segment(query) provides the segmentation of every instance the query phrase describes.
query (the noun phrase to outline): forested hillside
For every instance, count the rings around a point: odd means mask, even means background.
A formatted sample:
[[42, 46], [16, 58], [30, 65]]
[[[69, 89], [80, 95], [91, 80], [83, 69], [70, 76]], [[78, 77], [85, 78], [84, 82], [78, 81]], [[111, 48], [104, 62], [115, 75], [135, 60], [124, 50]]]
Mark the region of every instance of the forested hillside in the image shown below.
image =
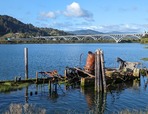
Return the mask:
[[69, 33], [66, 33], [66, 32], [51, 28], [40, 28], [36, 27], [31, 24], [25, 24], [22, 22], [12, 17], [5, 15], [0, 15], [0, 37], [9, 36], [11, 36], [9, 37], [16, 35], [14, 36], [22, 37], [26, 37], [41, 36], [57, 35], [66, 35]]

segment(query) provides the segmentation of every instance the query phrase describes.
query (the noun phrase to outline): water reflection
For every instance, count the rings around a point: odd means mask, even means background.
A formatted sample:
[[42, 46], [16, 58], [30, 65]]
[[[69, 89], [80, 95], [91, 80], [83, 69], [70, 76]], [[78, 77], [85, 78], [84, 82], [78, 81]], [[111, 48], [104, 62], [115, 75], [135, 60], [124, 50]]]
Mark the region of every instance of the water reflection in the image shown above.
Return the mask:
[[144, 88], [145, 92], [146, 91], [148, 83], [148, 77], [144, 76], [141, 76], [141, 80], [143, 84]]
[[98, 93], [94, 91], [96, 89], [92, 88], [85, 88], [87, 89], [81, 88], [81, 92], [84, 93], [86, 100], [87, 103], [90, 110], [89, 113], [103, 114], [106, 108], [106, 105], [107, 93], [98, 92], [100, 93]]
[[2, 114], [46, 114], [46, 109], [39, 107], [36, 106], [31, 104], [26, 103], [24, 104], [12, 104], [14, 103], [10, 104], [9, 109]]
[[[81, 91], [84, 95], [86, 99], [86, 101], [90, 110], [89, 113], [93, 113], [102, 114], [106, 111], [112, 110], [113, 109], [108, 109], [108, 106], [106, 105], [109, 105], [107, 100], [109, 100], [110, 97], [111, 105], [116, 105], [117, 101], [120, 101], [118, 100], [123, 98], [121, 98], [125, 89], [130, 89], [130, 88], [137, 91], [141, 91], [140, 90], [141, 83], [140, 80], [133, 80], [133, 81], [121, 83], [119, 84], [115, 84], [108, 86], [107, 91], [107, 93], [101, 93], [103, 92], [96, 93], [94, 92], [94, 88], [85, 88], [87, 89], [81, 88]], [[148, 84], [148, 80], [147, 78], [147, 83], [144, 83], [147, 85]]]
[[[125, 105], [133, 107], [135, 106], [134, 104], [138, 102], [141, 102], [145, 103], [145, 100], [141, 99], [139, 100], [141, 101], [137, 101], [135, 100], [141, 96], [141, 89], [141, 87], [144, 91], [147, 91], [148, 79], [145, 77], [141, 77], [140, 80], [134, 80], [130, 82], [123, 83], [110, 85], [107, 89], [107, 93], [95, 93], [94, 88], [88, 88], [90, 87], [84, 88], [80, 88], [77, 86], [73, 87], [73, 86], [68, 88], [70, 89], [66, 90], [65, 89], [66, 85], [62, 84], [58, 84], [57, 83], [56, 88], [54, 84], [50, 85], [52, 89], [50, 90], [49, 84], [38, 84], [40, 85], [34, 84], [29, 86], [23, 89], [24, 94], [23, 95], [24, 98], [22, 102], [18, 101], [21, 103], [24, 104], [34, 104], [43, 105], [44, 109], [51, 110], [58, 109], [60, 106], [61, 110], [60, 108], [61, 111], [64, 107], [67, 112], [67, 109], [71, 109], [73, 108], [69, 105], [73, 105], [78, 108], [78, 107], [83, 108], [86, 104], [87, 108], [86, 109], [91, 113], [95, 113], [100, 114], [108, 112], [111, 113], [114, 111], [122, 109], [126, 107]], [[81, 106], [81, 104], [82, 100], [86, 103]], [[76, 104], [77, 105], [74, 104], [77, 99], [78, 101], [75, 103], [80, 103], [80, 105]], [[15, 98], [10, 98], [15, 101]], [[146, 93], [142, 93], [143, 94], [147, 95], [147, 93], [145, 92]], [[84, 113], [87, 110], [83, 110]], [[132, 98], [132, 95], [136, 95], [134, 96]], [[17, 96], [17, 98], [19, 97], [21, 96]], [[79, 98], [81, 99], [79, 102]], [[131, 102], [129, 101], [131, 98]], [[56, 89], [54, 89], [57, 88], [57, 92]], [[21, 99], [22, 98], [18, 99], [21, 100]], [[141, 105], [141, 103], [138, 104]], [[78, 94], [81, 93], [83, 94]], [[83, 99], [80, 98], [85, 98]], [[148, 98], [143, 98], [146, 99]], [[12, 103], [14, 102], [13, 100]]]
[[106, 108], [106, 105], [107, 93], [105, 93], [99, 92], [101, 93], [97, 93], [95, 99], [96, 103], [95, 101], [95, 112], [99, 114], [103, 114]]
[[45, 99], [49, 99], [54, 101], [58, 99], [59, 98], [59, 94], [60, 96], [65, 95], [64, 88], [65, 87], [63, 87], [58, 83], [51, 83], [51, 82], [48, 84], [35, 84], [28, 86], [25, 88], [24, 89], [25, 95], [24, 93], [25, 103], [29, 103], [29, 101], [36, 98]]
[[28, 103], [28, 87], [26, 87], [25, 90], [25, 103]]
[[139, 90], [140, 85], [140, 81], [135, 79], [134, 81], [133, 79], [133, 84], [132, 88], [135, 90]]
[[94, 88], [90, 87], [92, 88], [81, 88], [81, 91], [84, 95], [86, 99], [86, 101], [90, 110], [91, 109], [93, 108], [95, 103], [94, 104], [95, 98], [95, 93]]

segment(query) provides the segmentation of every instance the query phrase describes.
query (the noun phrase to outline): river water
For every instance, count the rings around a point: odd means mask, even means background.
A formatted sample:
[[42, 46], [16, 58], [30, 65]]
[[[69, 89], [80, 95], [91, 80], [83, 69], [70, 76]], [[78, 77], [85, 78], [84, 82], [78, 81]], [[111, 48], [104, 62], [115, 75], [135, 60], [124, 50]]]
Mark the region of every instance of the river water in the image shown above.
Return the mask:
[[[106, 43], [99, 43], [97, 44], [30, 44], [4, 45], [4, 44], [0, 45], [0, 80], [13, 80], [15, 76], [21, 76], [22, 80], [24, 77], [24, 48], [27, 47], [29, 52], [29, 78], [35, 78], [36, 72], [43, 71], [50, 71], [56, 69], [59, 73], [59, 74], [63, 75], [66, 66], [72, 67], [76, 66], [83, 67], [85, 64], [88, 51], [94, 52], [98, 49], [102, 49], [104, 51], [105, 65], [107, 67], [118, 67], [118, 64], [116, 62], [116, 58], [119, 57], [126, 61], [139, 62], [143, 63], [143, 67], [148, 67], [148, 62], [141, 61], [141, 58], [148, 57], [148, 49], [145, 48], [146, 45], [135, 43], [112, 44]], [[84, 113], [116, 113], [119, 111], [126, 109], [133, 110], [133, 109], [140, 110], [146, 110], [148, 107], [148, 98], [147, 77], [141, 76], [140, 82], [136, 81], [125, 84], [117, 85], [117, 88], [108, 92], [104, 95], [96, 95], [92, 88], [85, 89], [79, 88], [70, 89], [66, 90], [63, 84], [59, 86], [58, 96], [54, 97], [49, 97], [48, 90], [48, 86], [44, 85], [38, 85], [40, 86], [32, 85], [27, 88], [24, 88], [20, 90], [7, 93], [0, 93], [0, 113], [4, 113], [9, 110], [12, 104], [17, 104], [26, 105], [26, 100], [25, 95], [26, 89], [28, 89], [28, 93], [33, 92], [33, 96], [29, 95], [29, 99], [27, 100], [27, 104], [32, 106], [34, 108], [39, 108], [45, 109], [47, 114], [50, 113]], [[82, 59], [80, 62], [80, 56], [82, 53]], [[36, 96], [35, 91], [39, 91]]]

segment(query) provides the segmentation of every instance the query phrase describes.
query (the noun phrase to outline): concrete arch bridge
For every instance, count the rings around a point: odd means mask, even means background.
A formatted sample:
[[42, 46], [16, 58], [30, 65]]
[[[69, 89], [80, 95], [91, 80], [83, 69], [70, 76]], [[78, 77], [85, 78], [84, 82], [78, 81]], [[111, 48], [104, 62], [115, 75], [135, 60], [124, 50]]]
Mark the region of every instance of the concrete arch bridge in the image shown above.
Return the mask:
[[99, 34], [95, 35], [72, 35], [58, 36], [46, 36], [34, 37], [37, 38], [44, 38], [46, 40], [54, 40], [52, 41], [61, 40], [66, 40], [64, 41], [69, 40], [76, 40], [80, 41], [85, 40], [97, 40], [95, 41], [102, 39], [107, 40], [111, 40], [111, 39], [115, 40], [116, 43], [118, 43], [122, 41], [122, 40], [127, 38], [130, 39], [140, 39], [144, 36], [146, 35], [144, 34]]

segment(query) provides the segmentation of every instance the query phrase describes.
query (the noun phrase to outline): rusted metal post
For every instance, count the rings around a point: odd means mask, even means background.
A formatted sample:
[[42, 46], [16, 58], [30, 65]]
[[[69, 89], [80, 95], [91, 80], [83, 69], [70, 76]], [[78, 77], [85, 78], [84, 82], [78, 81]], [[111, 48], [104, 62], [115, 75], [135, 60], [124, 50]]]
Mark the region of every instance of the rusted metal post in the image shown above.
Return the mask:
[[27, 81], [28, 77], [28, 48], [24, 48], [24, 53], [25, 65], [25, 78]]

